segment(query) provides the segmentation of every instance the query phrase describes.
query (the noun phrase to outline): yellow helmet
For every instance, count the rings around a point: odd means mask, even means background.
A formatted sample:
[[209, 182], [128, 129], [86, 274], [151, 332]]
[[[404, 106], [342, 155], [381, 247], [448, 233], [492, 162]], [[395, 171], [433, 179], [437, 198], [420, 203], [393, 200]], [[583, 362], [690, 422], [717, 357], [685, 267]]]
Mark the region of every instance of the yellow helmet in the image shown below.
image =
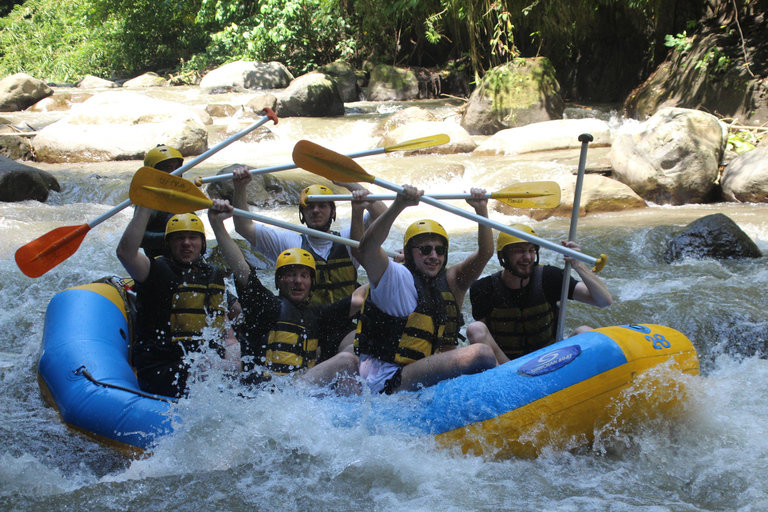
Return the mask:
[[301, 191], [300, 198], [300, 206], [305, 207], [308, 205], [307, 196], [312, 195], [333, 195], [333, 192], [327, 187], [319, 184], [315, 184], [305, 188]]
[[408, 227], [405, 233], [403, 246], [407, 246], [410, 240], [417, 235], [426, 234], [435, 234], [444, 238], [446, 243], [446, 249], [448, 244], [448, 236], [446, 231], [441, 224], [433, 220], [426, 219], [424, 220], [420, 220], [413, 223]]
[[[528, 242], [525, 240], [507, 233], [502, 232], [498, 235], [497, 242], [497, 252], [501, 251], [508, 245], [519, 243], [524, 243]], [[538, 236], [536, 232], [529, 226], [521, 224], [516, 224], [511, 226], [512, 228], [529, 234], [534, 236]]]
[[276, 261], [276, 272], [283, 267], [291, 265], [301, 265], [311, 268], [313, 279], [316, 269], [314, 257], [306, 250], [298, 248], [293, 248], [284, 251], [279, 255]]
[[205, 228], [200, 218], [195, 213], [187, 213], [185, 214], [181, 214], [175, 215], [169, 219], [166, 225], [165, 235], [166, 239], [168, 235], [175, 232], [186, 231], [190, 231], [200, 233], [205, 240]]
[[179, 167], [183, 162], [183, 157], [179, 151], [172, 147], [164, 145], [159, 145], [147, 153], [144, 160], [144, 165], [148, 167], [156, 168], [155, 166], [163, 162], [170, 160], [178, 160]]

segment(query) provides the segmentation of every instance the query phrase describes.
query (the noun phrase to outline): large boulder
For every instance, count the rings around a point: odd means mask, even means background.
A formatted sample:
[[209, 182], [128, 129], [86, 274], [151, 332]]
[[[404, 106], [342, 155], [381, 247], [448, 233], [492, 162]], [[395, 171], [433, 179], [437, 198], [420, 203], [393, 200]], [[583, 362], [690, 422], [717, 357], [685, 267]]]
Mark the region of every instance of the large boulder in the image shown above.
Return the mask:
[[0, 80], [0, 111], [6, 112], [21, 111], [33, 105], [44, 98], [53, 95], [53, 90], [44, 82], [38, 79], [32, 77], [24, 73], [18, 73]]
[[277, 94], [277, 107], [274, 112], [280, 117], [319, 117], [340, 116], [344, 115], [344, 104], [341, 98], [335, 81], [327, 75], [313, 72], [302, 76], [292, 81], [286, 89]]
[[[246, 188], [246, 203], [263, 208], [279, 205], [298, 204], [298, 198], [301, 190], [300, 185], [285, 186], [285, 181], [280, 179], [277, 175], [269, 174], [256, 174]], [[228, 199], [232, 203], [234, 194], [234, 184], [232, 180], [211, 183], [207, 186], [206, 193], [212, 198]], [[253, 168], [239, 164], [233, 164], [218, 171], [216, 175], [231, 174], [235, 168], [240, 167]]]
[[156, 87], [165, 87], [170, 86], [170, 82], [156, 73], [152, 72], [148, 72], [129, 80], [124, 83], [122, 87], [129, 88]]
[[343, 102], [355, 102], [360, 100], [360, 89], [357, 82], [357, 76], [354, 70], [348, 63], [337, 61], [321, 67], [316, 70], [333, 78], [336, 83], [340, 96]]
[[417, 150], [415, 153], [445, 154], [466, 153], [472, 152], [477, 147], [476, 143], [465, 129], [455, 123], [449, 122], [432, 122], [422, 121], [401, 126], [387, 133], [379, 143], [379, 147], [385, 147], [395, 145], [400, 143], [433, 135], [446, 134], [450, 139], [449, 143]]
[[371, 70], [369, 78], [367, 94], [367, 99], [371, 101], [401, 101], [414, 100], [419, 98], [419, 83], [415, 73], [411, 70], [396, 67], [383, 64], [378, 64]]
[[610, 158], [614, 178], [628, 185], [645, 200], [660, 204], [671, 204], [704, 203], [716, 199], [719, 193], [716, 182], [727, 139], [727, 128], [716, 117], [700, 111], [675, 108], [666, 108], [660, 110], [651, 118], [628, 132], [619, 133], [614, 139], [611, 149]]
[[669, 263], [687, 258], [694, 259], [705, 259], [709, 258], [721, 260], [726, 259], [759, 258], [763, 254], [747, 234], [743, 232], [733, 220], [720, 212], [697, 219], [685, 227], [683, 231], [668, 242], [665, 257], [666, 262]]
[[206, 74], [200, 82], [200, 88], [207, 93], [242, 92], [254, 89], [284, 89], [295, 78], [282, 63], [276, 62], [270, 62], [266, 63], [250, 61], [236, 61], [224, 65]]
[[562, 118], [564, 109], [564, 103], [560, 94], [560, 87], [555, 77], [555, 70], [548, 59], [540, 57], [528, 59], [518, 59], [492, 69], [485, 76], [480, 84], [471, 95], [461, 122], [462, 126], [474, 135], [491, 135], [501, 130]]
[[739, 155], [727, 165], [721, 177], [721, 185], [724, 197], [728, 200], [742, 202], [768, 202], [768, 145], [762, 144], [753, 150]]
[[161, 143], [176, 147], [184, 156], [200, 154], [208, 148], [207, 131], [197, 112], [180, 104], [152, 98], [138, 93], [126, 91], [102, 92], [87, 100], [74, 111], [59, 121], [43, 128], [34, 139], [33, 143], [38, 161], [51, 163], [68, 162], [91, 162], [117, 160], [142, 159], [147, 150]]
[[0, 133], [0, 156], [2, 156], [14, 160], [34, 160], [34, 152], [28, 137], [11, 133]]
[[83, 89], [103, 89], [118, 88], [119, 86], [116, 82], [91, 75], [88, 75], [77, 83], [77, 87]]
[[593, 136], [593, 140], [590, 144], [591, 147], [605, 147], [611, 145], [611, 135], [609, 126], [606, 122], [598, 119], [570, 119], [568, 120], [556, 120], [530, 124], [520, 127], [501, 130], [480, 144], [473, 153], [477, 155], [513, 155], [541, 151], [580, 148], [582, 144], [578, 139], [579, 135], [587, 133]]
[[51, 190], [57, 192], [61, 190], [59, 183], [52, 174], [14, 161], [0, 155], [0, 201], [7, 202], [13, 202], [31, 200], [42, 202], [46, 201]]
[[399, 127], [412, 123], [424, 121], [425, 122], [434, 122], [439, 120], [430, 111], [419, 107], [413, 106], [399, 111], [391, 115], [384, 121], [378, 125], [374, 131], [374, 135], [382, 135]]

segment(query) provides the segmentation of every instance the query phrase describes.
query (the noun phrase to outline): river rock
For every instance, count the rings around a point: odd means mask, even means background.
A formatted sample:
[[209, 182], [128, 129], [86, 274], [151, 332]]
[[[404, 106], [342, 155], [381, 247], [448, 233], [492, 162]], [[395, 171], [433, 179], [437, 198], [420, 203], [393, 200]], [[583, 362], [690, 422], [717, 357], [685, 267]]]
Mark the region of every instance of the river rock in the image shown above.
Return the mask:
[[417, 77], [413, 71], [406, 69], [383, 64], [378, 64], [371, 70], [368, 83], [367, 98], [370, 101], [404, 101], [419, 99], [419, 85]]
[[687, 258], [694, 259], [704, 259], [711, 258], [720, 260], [725, 259], [758, 258], [763, 255], [752, 239], [740, 229], [734, 221], [722, 213], [717, 213], [697, 219], [685, 227], [683, 231], [668, 242], [665, 257], [666, 262], [669, 263]]
[[768, 145], [762, 144], [752, 150], [742, 154], [731, 161], [725, 168], [721, 177], [721, 185], [725, 198], [730, 201], [747, 202], [768, 202]]
[[323, 66], [317, 69], [318, 72], [323, 73], [329, 76], [335, 81], [341, 98], [344, 103], [360, 101], [360, 89], [357, 82], [357, 76], [354, 69], [347, 63], [341, 61], [337, 61]]
[[87, 89], [117, 88], [120, 86], [115, 82], [98, 77], [90, 75], [88, 75], [76, 84], [78, 88]]
[[605, 147], [611, 145], [611, 135], [609, 126], [605, 121], [594, 119], [570, 119], [566, 120], [556, 120], [530, 124], [520, 127], [501, 130], [480, 144], [473, 153], [479, 155], [514, 155], [540, 151], [581, 148], [582, 143], [578, 140], [579, 134], [590, 133], [594, 138], [589, 147]]
[[57, 122], [43, 128], [34, 139], [33, 144], [38, 160], [51, 163], [68, 162], [89, 162], [134, 159], [142, 159], [147, 150], [162, 143], [177, 148], [184, 156], [200, 154], [208, 148], [207, 131], [198, 114], [191, 109], [180, 104], [161, 100], [130, 91], [102, 92], [89, 99], [71, 113]]
[[564, 110], [564, 103], [560, 94], [560, 87], [555, 77], [555, 70], [546, 57], [526, 59], [518, 59], [494, 68], [487, 73], [480, 84], [472, 93], [466, 107], [461, 124], [471, 135], [491, 135], [501, 130], [562, 118]]
[[[579, 204], [579, 217], [602, 212], [612, 212], [643, 208], [647, 207], [647, 203], [627, 186], [621, 183], [606, 177], [598, 175], [585, 175], [582, 185], [582, 192]], [[500, 201], [491, 201], [492, 208], [507, 215], [514, 215], [525, 214], [536, 220], [542, 220], [552, 217], [571, 217], [573, 210], [573, 201], [575, 192], [576, 176], [571, 175], [557, 180], [561, 188], [561, 200], [558, 207], [550, 209], [516, 209]]]
[[235, 61], [224, 65], [206, 74], [200, 82], [200, 88], [207, 93], [242, 92], [253, 89], [282, 89], [287, 87], [294, 78], [285, 66], [278, 62]]
[[10, 133], [0, 133], [0, 155], [13, 160], [34, 160], [34, 151], [28, 137], [17, 135]]
[[[262, 207], [291, 204], [298, 205], [301, 190], [314, 182], [298, 180], [284, 180], [273, 174], [263, 174], [254, 176], [252, 181], [248, 185], [246, 189], [246, 202], [251, 205]], [[232, 179], [219, 182], [211, 183], [207, 186], [206, 193], [212, 198], [226, 199], [233, 202], [234, 186]], [[216, 175], [231, 174], [237, 166], [253, 169], [251, 166], [239, 164], [233, 164], [220, 170]]]
[[127, 81], [123, 85], [123, 87], [128, 88], [153, 87], [165, 87], [170, 86], [170, 82], [156, 73], [152, 72], [148, 72], [137, 77]]
[[405, 125], [388, 132], [379, 143], [379, 147], [385, 147], [432, 135], [447, 134], [451, 140], [446, 144], [420, 149], [409, 153], [430, 154], [443, 154], [470, 153], [477, 147], [476, 143], [465, 129], [455, 123], [449, 122], [433, 122], [423, 121]]
[[46, 201], [51, 190], [57, 192], [61, 190], [60, 184], [52, 174], [15, 161], [0, 155], [0, 201], [7, 202], [13, 202], [31, 200], [42, 202]]
[[38, 79], [32, 77], [24, 73], [18, 73], [0, 80], [0, 111], [6, 112], [21, 111], [26, 109], [46, 97], [53, 95], [53, 90], [44, 82]]
[[397, 112], [391, 115], [384, 121], [378, 125], [374, 131], [374, 135], [378, 135], [382, 136], [388, 132], [410, 123], [421, 122], [433, 122], [438, 121], [434, 114], [424, 108], [413, 106]]
[[610, 159], [614, 178], [628, 185], [645, 200], [660, 204], [680, 204], [708, 202], [716, 198], [719, 191], [716, 184], [718, 169], [724, 153], [727, 137], [727, 129], [715, 116], [696, 110], [673, 108], [663, 108], [631, 132], [621, 133], [615, 137], [611, 148]]
[[340, 116], [344, 115], [344, 105], [335, 82], [331, 77], [322, 73], [313, 72], [302, 76], [292, 81], [286, 89], [277, 94], [277, 106], [274, 112], [280, 117], [319, 117]]

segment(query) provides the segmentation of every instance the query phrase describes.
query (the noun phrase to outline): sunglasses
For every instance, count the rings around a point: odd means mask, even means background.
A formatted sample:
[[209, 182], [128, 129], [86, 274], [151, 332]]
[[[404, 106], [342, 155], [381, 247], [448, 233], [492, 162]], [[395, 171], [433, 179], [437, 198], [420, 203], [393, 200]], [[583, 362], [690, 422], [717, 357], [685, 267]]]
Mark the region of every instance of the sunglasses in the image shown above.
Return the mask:
[[416, 246], [415, 249], [419, 250], [422, 256], [429, 256], [432, 252], [434, 250], [438, 256], [444, 256], [447, 252], [446, 246], [440, 245], [435, 246], [429, 245]]

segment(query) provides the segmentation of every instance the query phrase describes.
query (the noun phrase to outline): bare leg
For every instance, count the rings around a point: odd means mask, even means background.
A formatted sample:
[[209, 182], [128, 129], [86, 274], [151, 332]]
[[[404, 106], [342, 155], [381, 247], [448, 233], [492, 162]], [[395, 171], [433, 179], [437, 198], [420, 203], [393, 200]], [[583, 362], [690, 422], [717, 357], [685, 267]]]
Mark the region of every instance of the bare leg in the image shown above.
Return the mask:
[[570, 337], [587, 332], [593, 330], [593, 328], [585, 325], [582, 325], [574, 330], [570, 335], [569, 337]]
[[475, 344], [436, 354], [407, 365], [403, 368], [401, 385], [394, 391], [407, 390], [417, 390], [420, 386], [429, 387], [443, 380], [454, 378], [464, 374], [471, 374], [478, 373], [496, 366], [496, 362], [493, 352], [487, 345]]
[[356, 331], [352, 330], [342, 340], [339, 345], [338, 351], [337, 353], [347, 352], [354, 353], [354, 340]]
[[489, 346], [492, 350], [498, 364], [508, 363], [509, 359], [502, 351], [490, 333], [485, 323], [477, 321], [470, 323], [467, 327], [467, 338], [470, 344], [483, 344]]
[[344, 395], [360, 394], [361, 390], [361, 383], [355, 378], [359, 373], [359, 358], [353, 354], [348, 352], [344, 352], [338, 354], [318, 365], [310, 369], [298, 378], [303, 381], [319, 387], [327, 386], [335, 382], [335, 387], [338, 393]]

